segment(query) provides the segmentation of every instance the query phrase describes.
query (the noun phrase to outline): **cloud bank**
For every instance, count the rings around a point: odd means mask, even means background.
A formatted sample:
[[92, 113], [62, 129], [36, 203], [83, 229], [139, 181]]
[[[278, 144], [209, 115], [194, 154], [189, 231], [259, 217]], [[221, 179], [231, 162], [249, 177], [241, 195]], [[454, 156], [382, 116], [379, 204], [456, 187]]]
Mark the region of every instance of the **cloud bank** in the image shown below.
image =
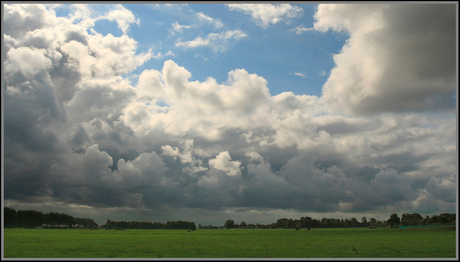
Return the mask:
[[455, 22], [456, 10], [450, 5], [415, 5], [409, 4], [377, 5], [319, 5], [315, 18], [314, 28], [320, 31], [345, 31], [351, 36], [339, 54], [334, 55], [335, 66], [323, 88], [323, 97], [333, 106], [347, 109], [350, 113], [363, 114], [372, 114], [384, 111], [400, 112], [407, 111], [443, 110], [455, 106], [455, 87], [459, 85], [456, 76], [456, 26]]
[[[57, 17], [53, 9], [42, 5], [5, 5], [4, 36], [4, 195], [6, 204], [31, 203], [36, 205], [61, 206], [87, 214], [103, 216], [125, 212], [142, 217], [149, 210], [165, 218], [197, 210], [221, 219], [243, 209], [250, 217], [253, 211], [260, 215], [269, 210], [287, 210], [303, 213], [368, 213], [394, 211], [431, 213], [455, 212], [457, 179], [455, 91], [455, 5], [360, 5], [319, 5], [314, 28], [321, 32], [328, 30], [346, 31], [350, 38], [339, 54], [334, 55], [335, 66], [324, 85], [322, 96], [295, 95], [288, 91], [272, 97], [265, 77], [240, 69], [229, 71], [227, 82], [219, 83], [210, 76], [204, 81], [191, 81], [192, 73], [172, 60], [164, 61], [162, 68], [143, 70], [134, 86], [125, 76], [154, 57], [152, 52], [137, 53], [137, 41], [126, 34], [130, 24], [140, 22], [126, 9], [117, 5], [105, 15], [94, 17], [89, 6], [77, 6], [68, 17]], [[261, 20], [263, 26], [279, 21], [283, 16], [293, 17], [300, 11], [289, 5], [256, 7], [252, 4], [250, 9], [254, 17]], [[93, 29], [95, 19], [115, 19], [124, 34], [118, 37], [100, 34]], [[227, 32], [191, 42], [177, 42], [185, 47], [216, 44], [229, 38], [243, 37], [243, 32]]]

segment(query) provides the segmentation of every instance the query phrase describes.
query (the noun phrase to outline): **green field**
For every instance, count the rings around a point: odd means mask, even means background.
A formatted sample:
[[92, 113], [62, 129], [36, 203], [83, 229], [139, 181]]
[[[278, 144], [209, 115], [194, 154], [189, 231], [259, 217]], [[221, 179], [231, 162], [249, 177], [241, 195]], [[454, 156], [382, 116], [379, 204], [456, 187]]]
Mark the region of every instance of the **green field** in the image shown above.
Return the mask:
[[190, 232], [186, 230], [127, 230], [123, 231], [113, 230], [55, 229], [4, 229], [4, 258], [167, 258], [327, 258], [456, 258], [456, 234], [455, 227], [432, 227], [430, 228], [416, 228], [396, 229], [380, 228], [376, 229], [362, 228], [314, 229], [309, 230], [303, 229], [297, 231], [293, 229], [263, 229], [197, 230]]

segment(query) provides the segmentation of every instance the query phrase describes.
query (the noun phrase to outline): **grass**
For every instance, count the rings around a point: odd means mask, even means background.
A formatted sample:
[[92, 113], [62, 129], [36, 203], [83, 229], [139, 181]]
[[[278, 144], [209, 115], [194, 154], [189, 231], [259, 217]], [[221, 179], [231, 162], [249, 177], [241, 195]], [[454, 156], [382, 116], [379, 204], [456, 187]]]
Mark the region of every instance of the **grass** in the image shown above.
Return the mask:
[[361, 228], [321, 229], [304, 230], [284, 229], [197, 230], [190, 232], [186, 230], [128, 230], [124, 231], [110, 230], [48, 229], [4, 229], [4, 258], [11, 258], [270, 258], [431, 258], [456, 258], [456, 231], [449, 227], [438, 228], [417, 228], [395, 229], [381, 228], [377, 229]]

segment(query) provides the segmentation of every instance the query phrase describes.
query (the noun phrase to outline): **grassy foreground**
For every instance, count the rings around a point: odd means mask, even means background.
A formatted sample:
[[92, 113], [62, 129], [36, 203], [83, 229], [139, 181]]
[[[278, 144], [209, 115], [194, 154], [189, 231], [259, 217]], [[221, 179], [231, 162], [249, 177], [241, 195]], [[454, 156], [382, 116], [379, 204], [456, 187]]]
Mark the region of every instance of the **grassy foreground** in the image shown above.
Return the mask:
[[373, 229], [363, 228], [313, 229], [309, 230], [279, 229], [196, 230], [191, 232], [184, 230], [128, 230], [124, 231], [112, 230], [52, 229], [4, 229], [4, 258], [162, 258], [322, 258], [456, 258], [456, 234], [455, 227], [432, 227], [424, 228], [390, 229], [386, 228]]

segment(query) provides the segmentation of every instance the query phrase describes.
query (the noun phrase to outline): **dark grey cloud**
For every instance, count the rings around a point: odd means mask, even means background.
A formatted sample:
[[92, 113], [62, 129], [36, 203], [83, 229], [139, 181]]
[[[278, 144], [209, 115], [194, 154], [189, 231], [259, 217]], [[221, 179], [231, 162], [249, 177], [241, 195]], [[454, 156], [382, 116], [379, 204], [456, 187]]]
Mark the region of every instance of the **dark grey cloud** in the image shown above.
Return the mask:
[[72, 99], [75, 94], [78, 90], [77, 85], [81, 79], [80, 73], [73, 68], [72, 63], [68, 55], [59, 50], [58, 53], [62, 54], [62, 58], [59, 62], [59, 66], [54, 66], [49, 72], [53, 86], [55, 87], [55, 91], [56, 97], [61, 107], [65, 103]]
[[83, 44], [83, 45], [87, 45], [88, 43], [86, 37], [80, 33], [75, 31], [69, 31], [65, 34], [66, 40], [66, 42], [75, 41], [77, 41]]
[[[456, 66], [456, 5], [452, 4], [429, 5], [423, 4], [404, 4], [370, 5], [347, 6], [321, 5], [315, 17], [317, 21], [315, 27], [319, 30], [346, 30], [351, 36], [339, 55], [333, 56], [336, 65], [323, 89], [322, 96], [334, 107], [347, 109], [349, 113], [357, 115], [378, 114], [382, 112], [422, 112], [428, 110], [443, 111], [455, 108]], [[340, 81], [346, 77], [347, 81]]]
[[[53, 131], [46, 127], [52, 126], [59, 121], [60, 113], [55, 102], [55, 98], [50, 94], [51, 88], [47, 87], [35, 81], [35, 85], [27, 83], [21, 83], [20, 86], [28, 90], [26, 95], [10, 95], [6, 92], [4, 96], [4, 125], [5, 143], [15, 142], [20, 143], [32, 150], [37, 151], [48, 152], [53, 151], [54, 147], [57, 142], [57, 138]], [[10, 84], [7, 80], [5, 84]], [[19, 103], [22, 106], [18, 107]], [[39, 90], [42, 88], [46, 90]]]

